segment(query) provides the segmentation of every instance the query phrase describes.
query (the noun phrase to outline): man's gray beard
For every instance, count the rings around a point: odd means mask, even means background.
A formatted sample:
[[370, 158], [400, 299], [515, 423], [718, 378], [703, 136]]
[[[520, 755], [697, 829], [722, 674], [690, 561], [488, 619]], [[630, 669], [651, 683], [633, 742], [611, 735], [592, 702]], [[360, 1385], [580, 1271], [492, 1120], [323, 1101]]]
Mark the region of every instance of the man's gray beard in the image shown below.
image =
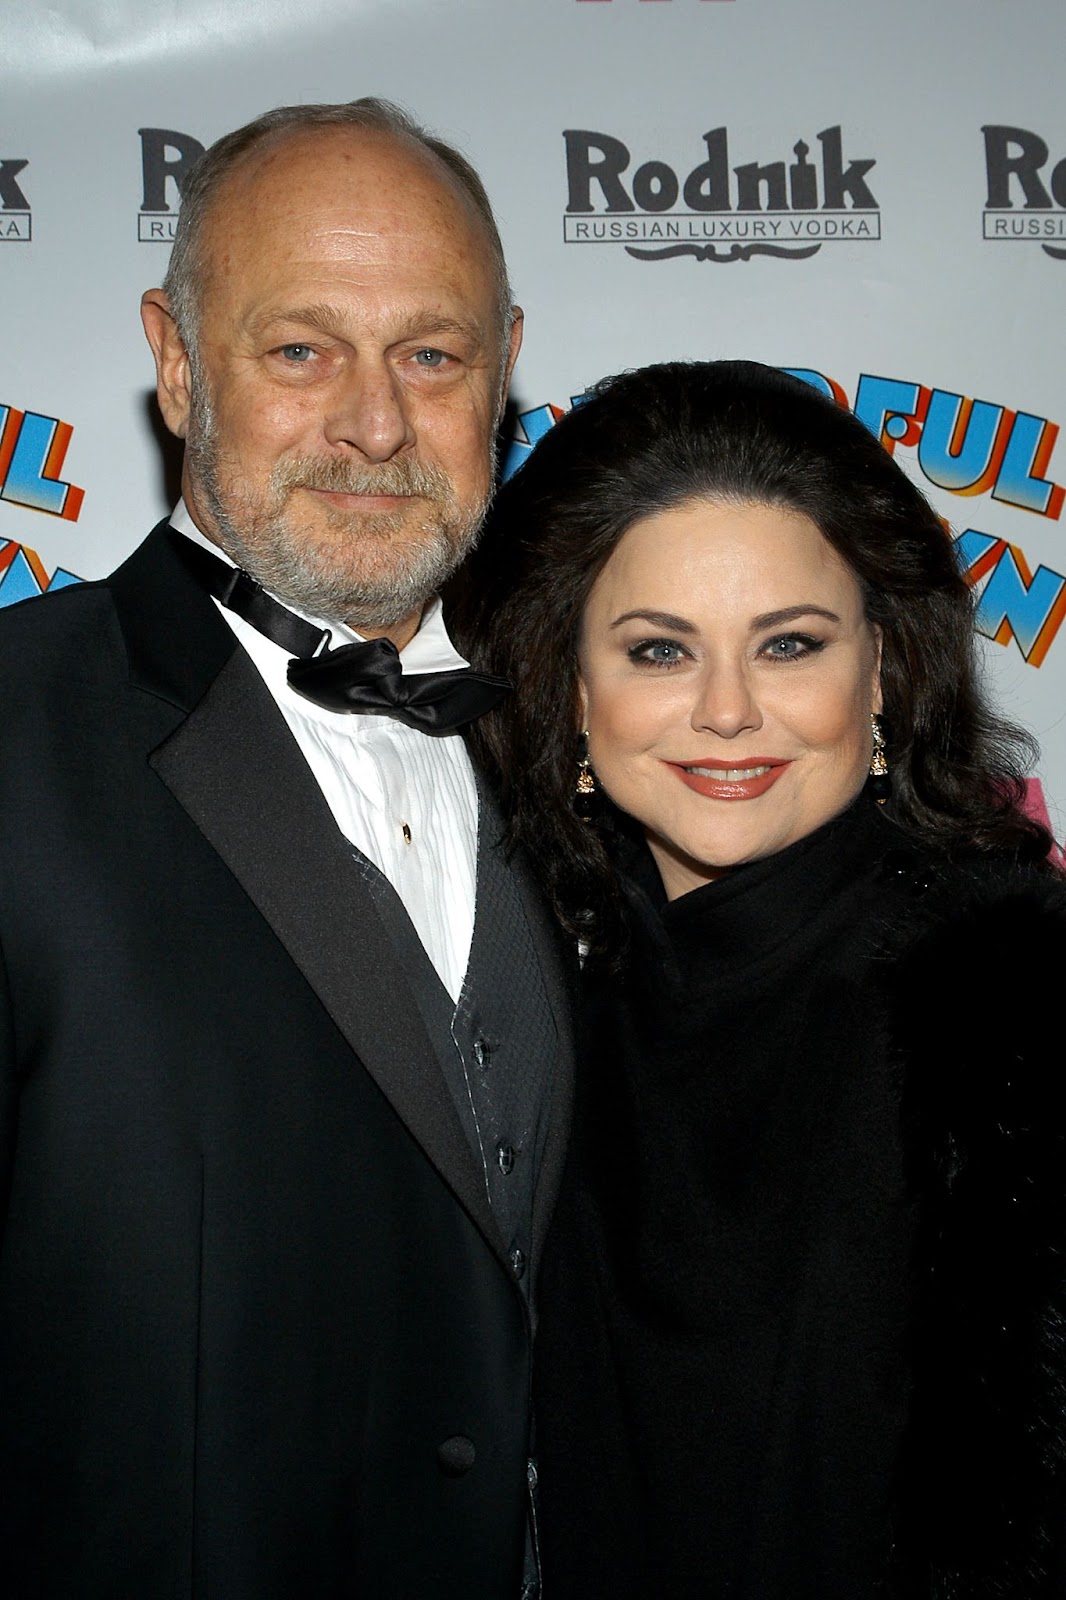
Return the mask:
[[[437, 593], [475, 543], [485, 515], [486, 503], [465, 511], [457, 502], [452, 483], [442, 470], [404, 456], [372, 468], [336, 456], [295, 456], [278, 463], [270, 477], [266, 505], [255, 506], [236, 492], [224, 497], [219, 484], [219, 450], [210, 401], [196, 405], [188, 442], [197, 488], [214, 520], [218, 541], [228, 555], [282, 601], [324, 621], [344, 622], [356, 629], [390, 627], [420, 611], [428, 599]], [[423, 521], [413, 523], [400, 513], [366, 513], [356, 519], [329, 508], [325, 519], [338, 533], [336, 546], [314, 549], [290, 528], [282, 508], [290, 491], [297, 486], [350, 494], [419, 496], [426, 507]], [[358, 560], [346, 560], [372, 543], [378, 546], [378, 571], [367, 574]]]

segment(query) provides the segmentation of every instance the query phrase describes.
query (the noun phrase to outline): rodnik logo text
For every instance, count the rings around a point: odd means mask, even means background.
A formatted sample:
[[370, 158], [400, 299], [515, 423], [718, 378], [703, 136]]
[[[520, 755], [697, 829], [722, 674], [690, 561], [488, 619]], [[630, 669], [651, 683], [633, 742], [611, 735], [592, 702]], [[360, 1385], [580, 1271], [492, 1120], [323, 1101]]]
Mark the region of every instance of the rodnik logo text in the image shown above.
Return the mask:
[[32, 220], [30, 206], [20, 180], [20, 175], [29, 164], [26, 158], [0, 158], [0, 242], [8, 241], [29, 242], [32, 237]]
[[826, 242], [880, 240], [880, 208], [867, 180], [876, 163], [873, 158], [848, 159], [840, 125], [818, 132], [815, 144], [798, 138], [786, 159], [745, 161], [733, 166], [727, 127], [715, 128], [702, 136], [706, 154], [685, 173], [654, 157], [634, 165], [630, 150], [618, 137], [600, 131], [565, 130], [568, 191], [563, 240], [572, 244], [619, 244], [638, 260], [659, 260], [682, 255], [715, 262], [747, 260], [758, 254], [799, 260], [816, 254]]
[[1066, 261], [1066, 158], [1053, 155], [1046, 140], [1036, 131], [1011, 126], [990, 124], [983, 127], [987, 184], [987, 195], [983, 218], [983, 234], [985, 241], [1014, 241], [1039, 242], [1047, 256]]
[[188, 173], [205, 148], [201, 142], [185, 132], [160, 128], [141, 128], [138, 133], [141, 143], [142, 199], [137, 218], [138, 240], [147, 243], [171, 243], [174, 237], [182, 190]]

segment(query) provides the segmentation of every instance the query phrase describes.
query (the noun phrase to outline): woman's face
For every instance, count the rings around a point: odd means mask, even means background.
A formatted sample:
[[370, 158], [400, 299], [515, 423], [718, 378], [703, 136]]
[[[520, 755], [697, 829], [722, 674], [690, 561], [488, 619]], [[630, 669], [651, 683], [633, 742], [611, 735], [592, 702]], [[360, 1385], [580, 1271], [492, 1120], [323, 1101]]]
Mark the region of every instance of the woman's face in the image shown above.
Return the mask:
[[579, 651], [582, 699], [591, 763], [603, 788], [618, 807], [641, 821], [669, 897], [673, 899], [736, 865], [773, 854], [810, 833], [845, 808], [865, 782], [872, 749], [870, 716], [881, 708], [879, 632], [865, 619], [859, 583], [813, 522], [801, 513], [763, 504], [696, 500], [638, 522], [624, 535], [595, 582], [584, 614]]

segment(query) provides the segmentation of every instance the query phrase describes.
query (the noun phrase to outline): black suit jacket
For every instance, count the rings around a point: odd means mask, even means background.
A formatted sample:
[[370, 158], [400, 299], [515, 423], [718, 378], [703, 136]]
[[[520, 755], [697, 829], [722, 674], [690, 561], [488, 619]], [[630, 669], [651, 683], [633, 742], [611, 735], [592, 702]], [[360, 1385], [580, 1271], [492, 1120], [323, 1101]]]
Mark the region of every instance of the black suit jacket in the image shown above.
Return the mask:
[[[301, 1596], [512, 1598], [519, 1591], [528, 1439], [528, 1319], [461, 1125], [388, 939], [314, 780], [255, 669], [158, 528], [112, 579], [11, 608], [0, 620], [0, 819], [0, 1201], [0, 1584], [7, 1595], [88, 1600], [292, 1600]], [[569, 1053], [565, 1043], [536, 1205], [534, 1249], [544, 1234], [566, 1125]], [[529, 901], [563, 1041], [567, 1040], [564, 988], [548, 919]]]

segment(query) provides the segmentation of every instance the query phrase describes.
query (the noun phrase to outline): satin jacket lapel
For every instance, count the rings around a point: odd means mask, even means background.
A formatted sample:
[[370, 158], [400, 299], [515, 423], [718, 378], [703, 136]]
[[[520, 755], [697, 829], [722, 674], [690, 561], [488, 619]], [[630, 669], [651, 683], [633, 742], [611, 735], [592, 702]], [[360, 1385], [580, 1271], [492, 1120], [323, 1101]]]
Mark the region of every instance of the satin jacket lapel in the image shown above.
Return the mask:
[[111, 581], [126, 637], [132, 685], [189, 712], [148, 758], [151, 765], [226, 864], [275, 932], [366, 1069], [502, 1260], [507, 1257], [475, 1163], [412, 995], [347, 844], [269, 692], [210, 600], [187, 577], [159, 529]]

